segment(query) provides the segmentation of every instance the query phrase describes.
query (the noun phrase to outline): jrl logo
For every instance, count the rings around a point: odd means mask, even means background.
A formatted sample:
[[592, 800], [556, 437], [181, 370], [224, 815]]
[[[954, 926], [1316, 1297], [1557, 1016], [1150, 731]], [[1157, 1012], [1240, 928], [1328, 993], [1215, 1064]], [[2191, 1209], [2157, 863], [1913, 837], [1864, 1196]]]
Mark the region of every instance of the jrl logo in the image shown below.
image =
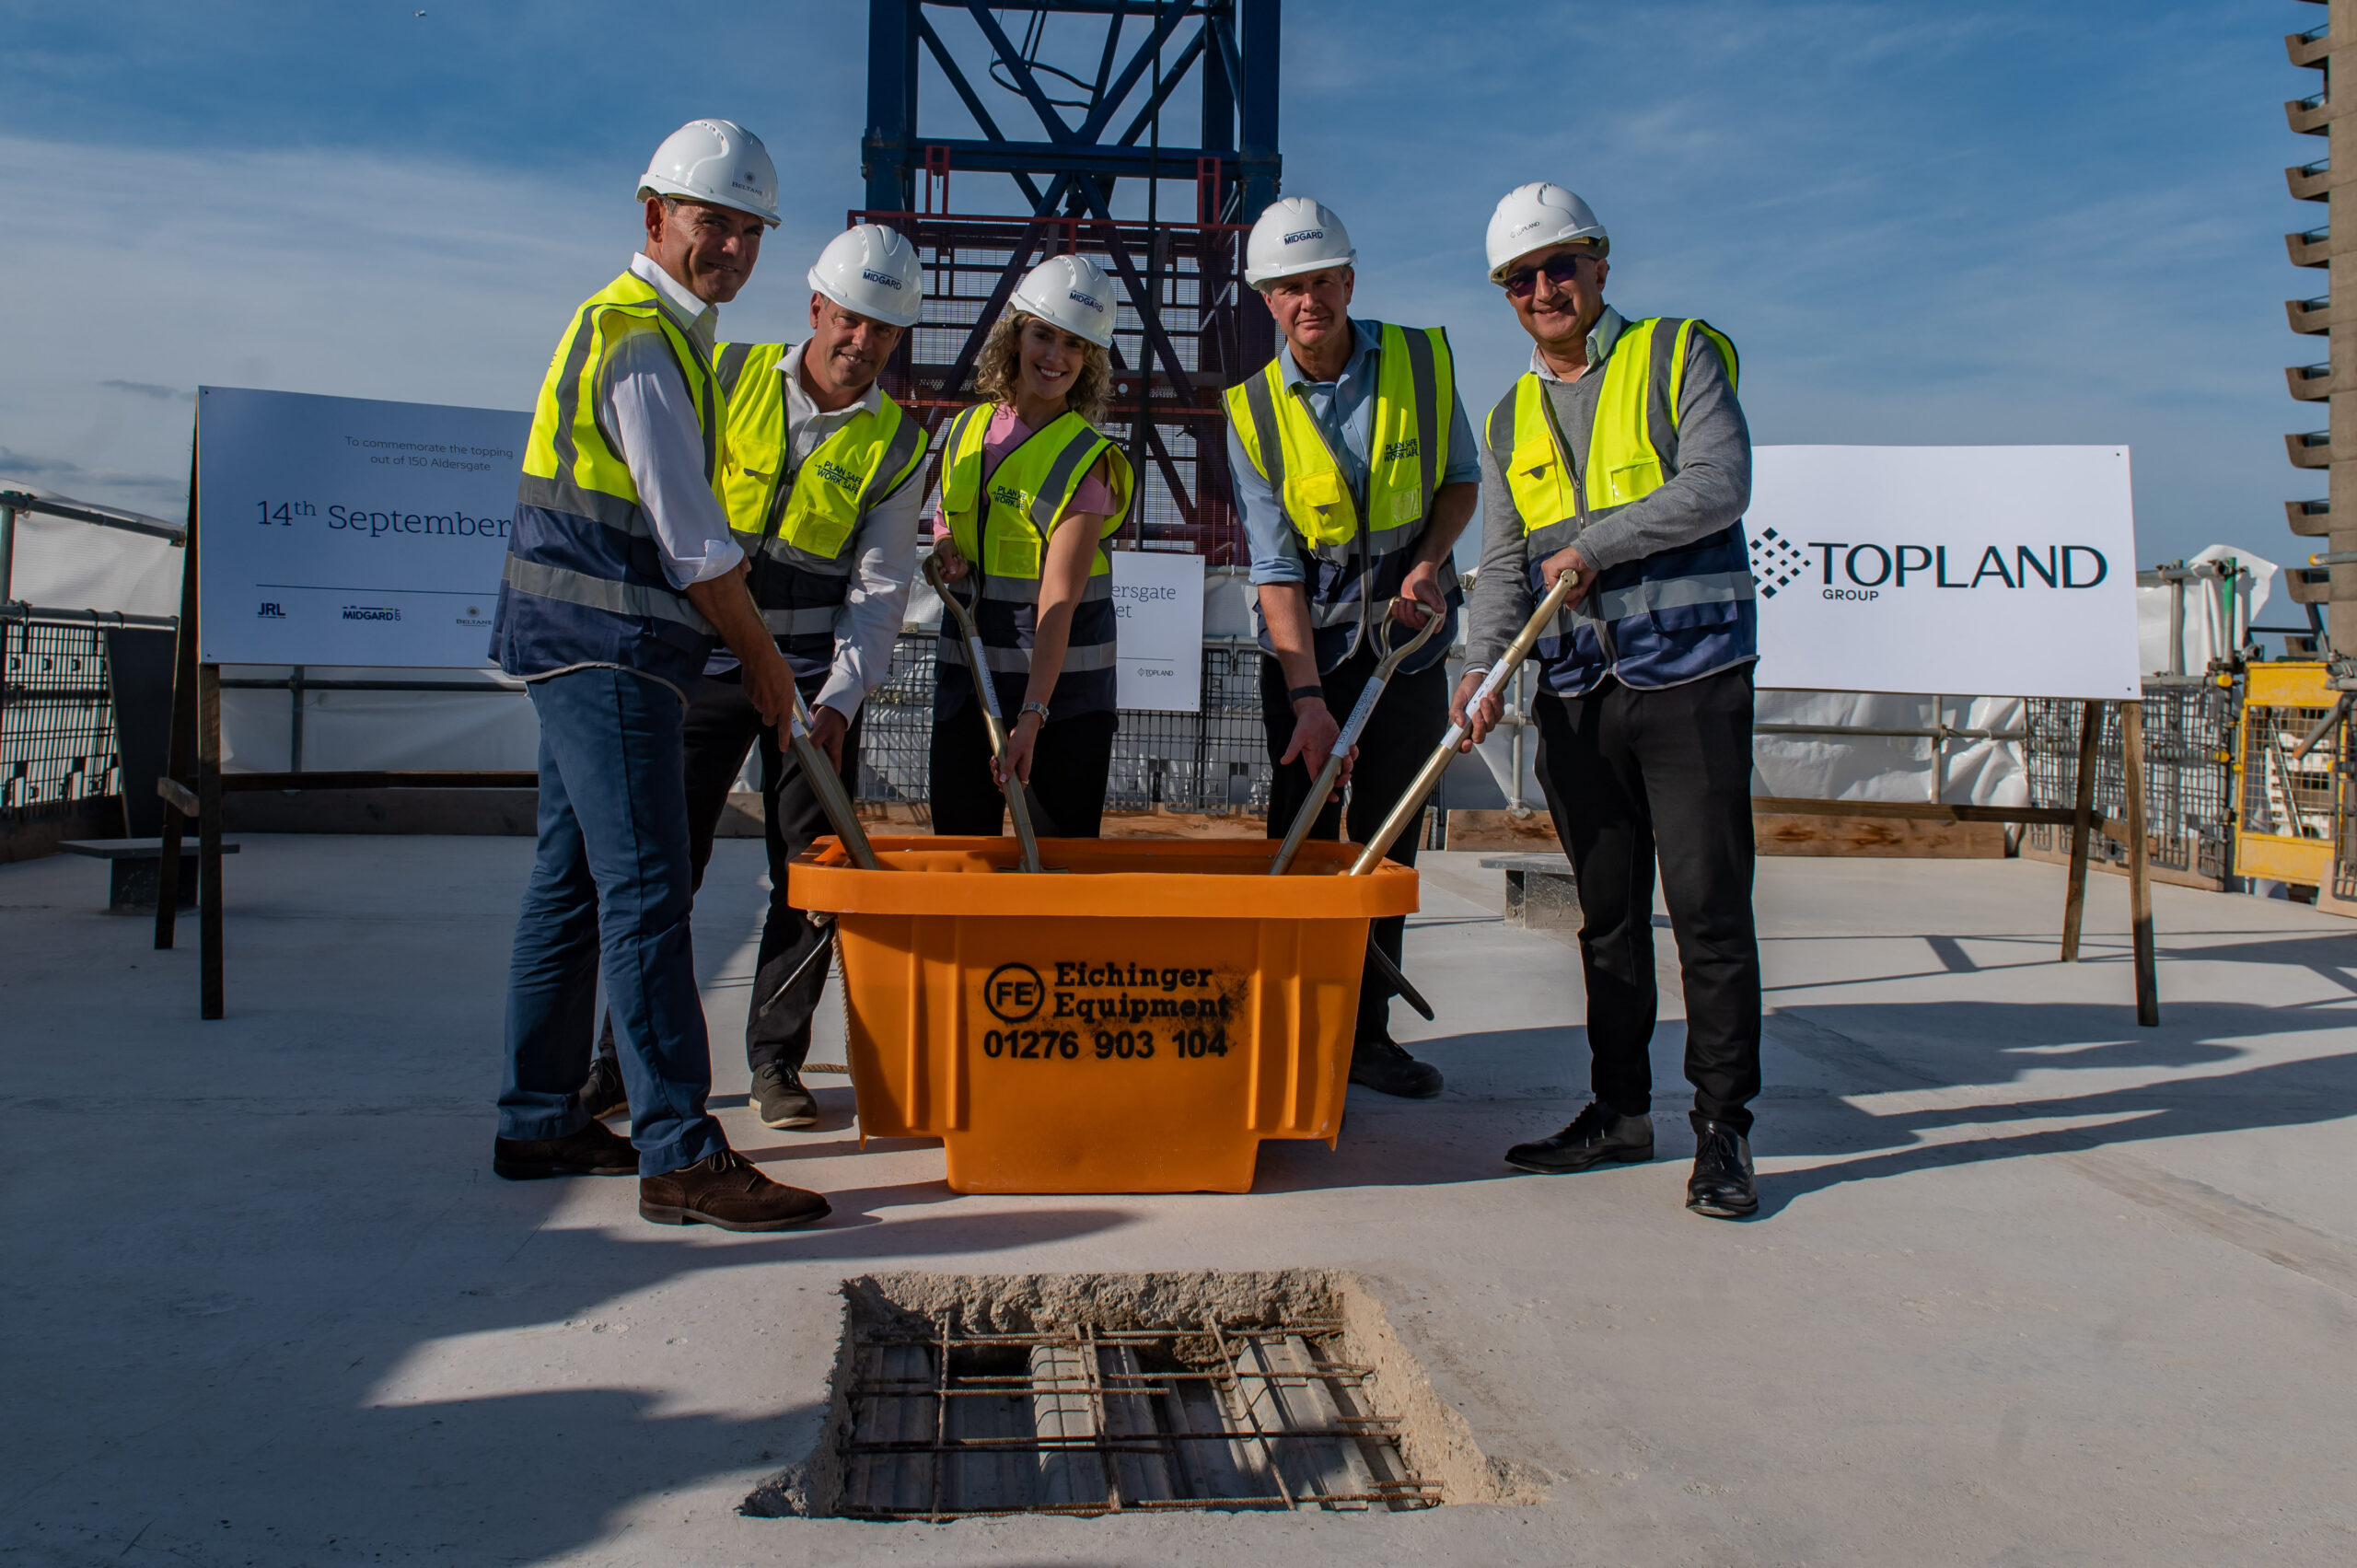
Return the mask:
[[274, 601], [261, 601], [259, 606], [256, 617], [263, 619], [286, 619], [281, 603]]

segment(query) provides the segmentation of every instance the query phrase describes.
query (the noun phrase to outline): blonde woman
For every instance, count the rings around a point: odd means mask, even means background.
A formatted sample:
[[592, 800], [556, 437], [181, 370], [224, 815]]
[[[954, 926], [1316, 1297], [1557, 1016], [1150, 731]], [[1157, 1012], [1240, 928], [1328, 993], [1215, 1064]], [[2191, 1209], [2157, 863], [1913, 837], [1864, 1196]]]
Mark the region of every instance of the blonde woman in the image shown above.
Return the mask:
[[1004, 830], [1004, 784], [1010, 775], [1030, 784], [1046, 836], [1096, 838], [1099, 830], [1116, 725], [1115, 613], [1104, 541], [1118, 531], [1133, 496], [1132, 470], [1120, 450], [1094, 425], [1109, 400], [1115, 296], [1112, 279], [1086, 257], [1052, 257], [1029, 273], [993, 327], [977, 361], [977, 387], [986, 400], [952, 419], [940, 444], [940, 505], [934, 555], [947, 581], [973, 606], [1001, 712], [1011, 728], [1004, 767], [992, 759], [981, 703], [954, 621], [946, 620], [939, 646], [930, 770], [933, 826], [939, 835], [997, 836]]

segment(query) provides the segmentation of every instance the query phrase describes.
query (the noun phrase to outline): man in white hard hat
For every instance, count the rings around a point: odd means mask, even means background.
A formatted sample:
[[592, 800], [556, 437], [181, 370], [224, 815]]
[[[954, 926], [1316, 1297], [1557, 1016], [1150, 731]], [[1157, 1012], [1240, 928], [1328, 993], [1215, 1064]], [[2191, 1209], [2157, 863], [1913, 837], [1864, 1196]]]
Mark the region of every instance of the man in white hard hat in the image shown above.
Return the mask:
[[[772, 722], [790, 707], [793, 678], [745, 587], [745, 560], [718, 499], [724, 400], [711, 365], [717, 306], [734, 297], [753, 270], [764, 229], [777, 223], [775, 168], [758, 138], [729, 121], [693, 121], [662, 143], [640, 184], [646, 243], [623, 273], [574, 312], [536, 401], [491, 648], [502, 669], [527, 681], [540, 726], [538, 852], [516, 930], [506, 1010], [506, 1060], [493, 1168], [510, 1179], [638, 1173], [640, 1214], [653, 1221], [765, 1232], [817, 1222], [830, 1208], [819, 1195], [773, 1182], [733, 1151], [709, 1110], [710, 1053], [690, 940], [691, 867], [681, 758], [683, 715], [717, 638], [740, 658], [748, 700]], [[627, 1143], [588, 1115], [577, 1094], [591, 1058], [595, 974], [601, 969], [635, 1121]]]
[[[1309, 198], [1285, 197], [1269, 205], [1247, 238], [1247, 281], [1261, 293], [1285, 341], [1268, 366], [1227, 391], [1231, 482], [1250, 549], [1269, 754], [1275, 764], [1267, 831], [1283, 837], [1385, 651], [1387, 620], [1417, 629], [1434, 615], [1447, 622], [1390, 679], [1361, 732], [1348, 775], [1350, 836], [1364, 842], [1391, 810], [1446, 728], [1446, 662], [1461, 598], [1449, 554], [1477, 504], [1479, 463], [1445, 331], [1351, 318], [1355, 252], [1338, 215]], [[1394, 1043], [1387, 1031], [1392, 983], [1371, 956], [1362, 979], [1351, 1081], [1387, 1094], [1424, 1098], [1439, 1093], [1443, 1075]], [[1372, 943], [1398, 965], [1405, 918], [1376, 920]], [[1340, 835], [1343, 808], [1329, 804], [1310, 834], [1329, 841]], [[1408, 834], [1391, 854], [1412, 865], [1417, 837]]]
[[1574, 580], [1563, 615], [1537, 645], [1538, 776], [1578, 882], [1594, 1101], [1558, 1134], [1508, 1150], [1509, 1165], [1550, 1175], [1652, 1157], [1650, 1042], [1657, 1005], [1651, 935], [1655, 863], [1680, 957], [1697, 1152], [1687, 1205], [1709, 1217], [1739, 1218], [1758, 1210], [1748, 1137], [1759, 1076], [1761, 985], [1751, 900], [1754, 844], [1749, 793], [1756, 609], [1742, 518], [1750, 493], [1750, 444], [1736, 392], [1737, 356], [1728, 338], [1699, 319], [1664, 316], [1630, 321], [1604, 302], [1609, 238], [1584, 200], [1562, 187], [1534, 182], [1500, 202], [1486, 237], [1490, 273], [1535, 344], [1530, 369], [1491, 413], [1485, 456], [1484, 548], [1471, 604], [1466, 669], [1455, 703], [1477, 741], [1500, 721], [1499, 698], [1463, 713], [1481, 678], [1562, 575]]
[[[808, 273], [810, 337], [800, 344], [720, 343], [714, 364], [728, 408], [722, 489], [731, 529], [750, 560], [751, 595], [807, 701], [814, 738], [835, 761], [846, 788], [855, 791], [862, 703], [888, 677], [914, 571], [926, 432], [876, 384], [880, 372], [921, 311], [922, 273], [913, 245], [892, 229], [861, 223], [830, 240]], [[822, 935], [787, 900], [789, 861], [831, 830], [819, 796], [755, 702], [737, 656], [726, 647], [714, 650], [683, 727], [692, 880], [700, 887], [719, 819], [749, 750], [758, 744], [771, 891], [745, 1032], [754, 1109], [766, 1127], [814, 1126], [817, 1104], [799, 1080], [827, 970], [811, 957]], [[581, 1096], [594, 1115], [621, 1108], [626, 1101], [609, 1033]]]

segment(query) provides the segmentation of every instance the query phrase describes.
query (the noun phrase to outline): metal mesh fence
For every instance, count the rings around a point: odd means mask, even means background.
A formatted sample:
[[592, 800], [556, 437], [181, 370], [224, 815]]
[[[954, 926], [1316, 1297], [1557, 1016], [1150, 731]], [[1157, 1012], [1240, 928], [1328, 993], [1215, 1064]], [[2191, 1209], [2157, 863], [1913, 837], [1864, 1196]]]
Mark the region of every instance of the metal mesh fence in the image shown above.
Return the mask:
[[[2231, 760], [2238, 692], [2208, 683], [2145, 688], [2142, 697], [2148, 834], [2153, 866], [2221, 881], [2232, 873], [2233, 813]], [[2075, 701], [2033, 698], [2028, 703], [2028, 737], [2026, 747], [2032, 807], [2075, 807], [2083, 704]], [[2116, 821], [2126, 813], [2119, 703], [2102, 703], [2093, 802], [2095, 810]], [[2026, 830], [2026, 842], [2041, 851], [2067, 851], [2069, 829], [2035, 824]], [[2096, 833], [2090, 857], [2124, 866], [2127, 846]]]
[[11, 826], [69, 813], [84, 801], [121, 794], [120, 769], [102, 630], [92, 625], [50, 623], [17, 616], [0, 618], [0, 826]]
[[[1260, 714], [1257, 648], [1213, 645], [1203, 648], [1202, 704], [1196, 714], [1122, 710], [1111, 761], [1107, 803], [1112, 810], [1162, 808], [1204, 814], [1259, 814], [1266, 811], [1271, 775]], [[896, 643], [889, 678], [865, 703], [858, 796], [861, 804], [922, 806], [926, 801], [933, 705], [935, 635], [910, 633]]]

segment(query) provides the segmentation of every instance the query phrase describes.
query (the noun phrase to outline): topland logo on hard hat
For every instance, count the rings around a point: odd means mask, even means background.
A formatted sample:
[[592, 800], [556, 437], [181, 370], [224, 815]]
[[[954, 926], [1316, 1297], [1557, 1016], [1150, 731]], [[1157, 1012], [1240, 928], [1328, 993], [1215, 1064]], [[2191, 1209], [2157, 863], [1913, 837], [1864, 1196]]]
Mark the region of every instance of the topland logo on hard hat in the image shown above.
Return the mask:
[[1312, 239], [1319, 239], [1325, 238], [1325, 232], [1321, 227], [1291, 232], [1283, 236], [1283, 244], [1290, 245]]
[[1507, 238], [1512, 240], [1541, 226], [1540, 220], [1533, 220], [1517, 226], [1511, 229]]
[[1098, 299], [1094, 296], [1077, 290], [1069, 291], [1069, 297], [1074, 301], [1083, 304], [1092, 310], [1102, 310], [1103, 307]]
[[900, 279], [890, 274], [873, 269], [863, 269], [861, 274], [864, 279], [879, 285], [898, 290], [904, 286]]

